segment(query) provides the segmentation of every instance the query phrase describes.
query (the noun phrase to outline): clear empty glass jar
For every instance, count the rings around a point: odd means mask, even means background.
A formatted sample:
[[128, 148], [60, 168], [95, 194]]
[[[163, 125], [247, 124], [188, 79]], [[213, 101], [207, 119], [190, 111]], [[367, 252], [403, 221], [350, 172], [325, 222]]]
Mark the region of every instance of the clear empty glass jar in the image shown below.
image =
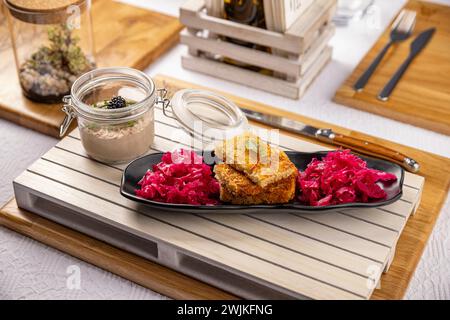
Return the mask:
[[83, 75], [74, 82], [69, 96], [64, 97], [64, 105], [63, 110], [67, 115], [61, 127], [61, 135], [64, 135], [72, 120], [77, 118], [81, 141], [86, 153], [91, 157], [104, 163], [122, 163], [130, 161], [149, 151], [154, 139], [154, 107], [158, 100], [158, 96], [153, 80], [145, 74], [136, 69], [124, 68], [102, 68], [94, 70]]
[[68, 0], [40, 1], [18, 0], [4, 0], [8, 14], [10, 31], [20, 83], [25, 96], [34, 101], [46, 103], [53, 103], [60, 102], [62, 97], [68, 94], [73, 83], [80, 75], [95, 68], [93, 41], [90, 11], [91, 7], [91, 0]]

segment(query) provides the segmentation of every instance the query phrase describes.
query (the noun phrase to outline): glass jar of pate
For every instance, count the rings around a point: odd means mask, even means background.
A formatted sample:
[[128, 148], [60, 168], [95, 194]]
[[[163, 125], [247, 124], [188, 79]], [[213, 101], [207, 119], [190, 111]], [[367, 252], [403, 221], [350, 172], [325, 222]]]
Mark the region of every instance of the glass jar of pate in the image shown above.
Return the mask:
[[75, 0], [41, 1], [17, 0], [0, 0], [4, 2], [7, 9], [10, 33], [13, 47], [19, 81], [24, 95], [31, 100], [42, 103], [58, 103], [65, 95], [69, 94], [73, 82], [81, 75], [95, 68], [93, 37], [91, 21], [91, 0]]
[[73, 119], [77, 118], [79, 131], [82, 144], [87, 154], [94, 159], [107, 163], [122, 163], [130, 161], [149, 151], [154, 139], [154, 106], [159, 101], [158, 92], [152, 79], [143, 72], [129, 68], [120, 67], [116, 68], [102, 68], [91, 71], [78, 78], [74, 83], [71, 89], [71, 94], [63, 98], [64, 104], [62, 110], [67, 114], [61, 126], [60, 136], [64, 135]]

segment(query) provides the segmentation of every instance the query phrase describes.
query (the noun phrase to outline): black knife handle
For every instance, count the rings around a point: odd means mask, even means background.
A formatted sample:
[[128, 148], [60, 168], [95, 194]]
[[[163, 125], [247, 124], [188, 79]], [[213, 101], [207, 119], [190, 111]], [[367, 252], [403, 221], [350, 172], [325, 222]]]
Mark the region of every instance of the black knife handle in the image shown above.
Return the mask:
[[381, 91], [378, 96], [378, 99], [383, 101], [387, 101], [392, 92], [403, 75], [414, 58], [414, 56], [410, 55], [403, 63], [396, 72], [390, 80], [386, 85]]
[[386, 45], [379, 53], [368, 68], [366, 70], [360, 77], [354, 85], [354, 89], [357, 91], [361, 91], [365, 86], [372, 75], [382, 60], [385, 55], [392, 44], [392, 41], [389, 41]]

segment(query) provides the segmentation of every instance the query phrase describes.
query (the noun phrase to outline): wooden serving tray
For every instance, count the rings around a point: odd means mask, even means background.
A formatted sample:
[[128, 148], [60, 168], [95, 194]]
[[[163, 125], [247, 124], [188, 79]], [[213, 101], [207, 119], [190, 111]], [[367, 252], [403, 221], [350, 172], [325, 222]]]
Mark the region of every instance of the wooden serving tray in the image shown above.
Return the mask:
[[[331, 127], [337, 131], [383, 144], [408, 154], [422, 163], [422, 174], [426, 177], [421, 204], [418, 208], [414, 205], [418, 202], [423, 180], [420, 176], [408, 174], [406, 184], [410, 186], [406, 191], [404, 200], [396, 204], [403, 208], [398, 212], [399, 207], [384, 208], [397, 214], [386, 215], [389, 212], [378, 212], [374, 215], [360, 211], [346, 214], [345, 220], [332, 220], [336, 218], [335, 214], [304, 216], [301, 224], [291, 224], [287, 228], [303, 228], [303, 233], [306, 225], [314, 226], [311, 238], [290, 233], [286, 230], [270, 225], [266, 226], [255, 220], [250, 224], [243, 223], [250, 217], [240, 217], [238, 221], [222, 216], [208, 218], [221, 220], [225, 225], [234, 224], [237, 229], [246, 228], [253, 235], [257, 232], [265, 238], [273, 238], [275, 245], [294, 246], [294, 252], [288, 253], [286, 248], [280, 247], [274, 252], [268, 249], [271, 245], [265, 244], [263, 249], [252, 246], [248, 247], [248, 253], [257, 251], [271, 259], [277, 256], [277, 260], [283, 267], [287, 262], [282, 258], [291, 255], [294, 260], [302, 259], [303, 263], [297, 263], [292, 267], [311, 271], [307, 266], [311, 266], [309, 258], [320, 256], [329, 262], [330, 257], [321, 250], [311, 250], [318, 245], [328, 253], [334, 251], [323, 243], [318, 244], [313, 240], [319, 236], [330, 236], [334, 233], [333, 242], [335, 246], [344, 245], [345, 240], [350, 238], [357, 241], [349, 241], [345, 245], [352, 246], [354, 251], [356, 243], [370, 244], [372, 251], [363, 254], [383, 255], [383, 248], [388, 249], [385, 253], [386, 260], [378, 264], [388, 267], [394, 251], [397, 247], [397, 253], [387, 274], [382, 275], [381, 289], [374, 291], [372, 298], [398, 299], [402, 297], [445, 199], [450, 182], [449, 159], [371, 137], [276, 109], [254, 102], [236, 97], [228, 96], [243, 107], [290, 117], [322, 127]], [[234, 287], [228, 287], [235, 295], [231, 295], [195, 280], [190, 280], [184, 276], [108, 245], [100, 241], [92, 239], [42, 218], [37, 215], [19, 210], [14, 202], [10, 202], [2, 211], [0, 218], [2, 224], [92, 263], [174, 298], [231, 298], [237, 294], [242, 297], [248, 296], [248, 292], [236, 292]], [[110, 179], [108, 188], [113, 188], [121, 168], [107, 168], [83, 157], [76, 131], [59, 143], [57, 148], [52, 150], [36, 163], [25, 174], [38, 175], [43, 179], [51, 174], [57, 181], [63, 179], [72, 179], [82, 173], [98, 175], [97, 169], [101, 168], [102, 180]], [[55, 202], [45, 202], [50, 198], [43, 195], [53, 192], [47, 187], [39, 192], [18, 192], [20, 197], [26, 195], [38, 200], [33, 202], [33, 210], [46, 207], [50, 211], [65, 213], [62, 207], [48, 205]], [[202, 223], [219, 230], [215, 234], [218, 239], [233, 232], [238, 237], [229, 242], [230, 246], [239, 246], [257, 241], [211, 221], [203, 221]], [[347, 268], [359, 268], [359, 272], [363, 272], [365, 257], [354, 255], [351, 250], [344, 253], [336, 248], [334, 253], [339, 252], [351, 260], [347, 262], [338, 255], [332, 264]], [[342, 293], [334, 287], [328, 290], [319, 289], [323, 284], [305, 290], [315, 298], [352, 297], [352, 293], [346, 292]], [[199, 228], [196, 224], [190, 224], [186, 221], [203, 219], [197, 216], [185, 215], [181, 217], [171, 214], [150, 212], [157, 215], [159, 219], [171, 219], [175, 225], [183, 224], [187, 228]], [[172, 92], [177, 89], [197, 86], [158, 75], [157, 79], [158, 85], [168, 87]], [[312, 144], [287, 133], [283, 138], [283, 142], [308, 150], [320, 148], [316, 143]], [[159, 252], [158, 258], [166, 262], [177, 257], [169, 245], [148, 249], [148, 254]], [[184, 234], [165, 234], [169, 241], [178, 241], [181, 246], [195, 246], [208, 241], [187, 241]], [[121, 216], [130, 218], [143, 228], [158, 225], [162, 222], [146, 223], [146, 216], [129, 213]], [[201, 264], [202, 268], [196, 268], [198, 262], [204, 262], [202, 256], [195, 255], [195, 259], [184, 260], [180, 267], [186, 266], [186, 260], [191, 268], [187, 270], [177, 269], [183, 272], [192, 274], [191, 270], [201, 270], [205, 265]], [[319, 268], [324, 266], [322, 261], [315, 272], [317, 276], [323, 276], [329, 272], [338, 277], [335, 266], [328, 265], [325, 269]], [[87, 182], [100, 183], [86, 176], [79, 180], [70, 180], [81, 189], [85, 188]], [[416, 208], [416, 215], [405, 225], [407, 217], [402, 218], [400, 213], [410, 211], [405, 207], [409, 207], [411, 212]], [[282, 274], [287, 275], [285, 270], [269, 274], [269, 282], [276, 282]], [[32, 188], [34, 177], [31, 182], [16, 180], [16, 191], [26, 185]], [[173, 144], [158, 137], [156, 148], [165, 148]], [[170, 123], [158, 123], [156, 131], [164, 134], [164, 130], [170, 129]], [[245, 254], [233, 252], [233, 259], [243, 262], [240, 258], [250, 259]], [[351, 290], [365, 290], [353, 281], [348, 284], [344, 282], [340, 284], [352, 286]], [[303, 291], [309, 280], [305, 282], [297, 280], [293, 285], [299, 285]], [[108, 197], [114, 202], [123, 200], [108, 192]], [[287, 218], [277, 214], [274, 223], [280, 223]], [[113, 209], [114, 214], [107, 219], [115, 219], [122, 209]], [[319, 233], [320, 229], [330, 227], [330, 223], [335, 225], [326, 233]], [[70, 161], [70, 169], [60, 165], [63, 161]], [[391, 236], [395, 229], [400, 236], [399, 241]], [[253, 264], [247, 265], [247, 272], [257, 269]], [[80, 191], [73, 193], [72, 189], [64, 198], [69, 195], [80, 196]], [[189, 257], [183, 247], [177, 252]], [[344, 278], [352, 276], [340, 269]], [[299, 257], [302, 251], [313, 255]], [[224, 269], [220, 264], [214, 273]], [[222, 251], [213, 260], [224, 256]], [[67, 201], [60, 197], [59, 205]], [[66, 188], [72, 184], [66, 180]], [[202, 279], [211, 283], [211, 278]], [[371, 261], [372, 266], [378, 263]], [[53, 170], [47, 170], [50, 165]], [[203, 229], [212, 232], [207, 227]], [[231, 278], [232, 283], [237, 278]], [[197, 274], [198, 279], [203, 276]], [[373, 237], [379, 237], [378, 241]], [[81, 203], [80, 207], [86, 206]]]
[[[94, 0], [92, 5], [93, 27], [97, 62], [99, 66], [126, 66], [141, 69], [145, 68], [178, 41], [180, 31], [182, 27], [177, 18], [151, 11], [109, 0]], [[59, 127], [64, 117], [60, 104], [50, 105], [35, 103], [23, 97], [17, 76], [13, 53], [11, 48], [7, 23], [0, 6], [0, 117], [38, 131], [59, 138]]]
[[[13, 181], [15, 194], [19, 207], [32, 211], [46, 218], [84, 233], [103, 241], [201, 280], [245, 298], [254, 299], [284, 298], [343, 299], [369, 299], [374, 287], [368, 286], [370, 275], [376, 285], [383, 270], [387, 270], [394, 255], [397, 241], [409, 217], [416, 210], [420, 197], [424, 178], [406, 173], [402, 199], [384, 208], [341, 210], [335, 212], [293, 213], [280, 212], [228, 213], [207, 212], [201, 213], [171, 212], [143, 206], [120, 195], [119, 186], [125, 165], [103, 165], [88, 158], [81, 144], [78, 128], [72, 132]], [[156, 113], [156, 136], [152, 152], [167, 151], [191, 145], [191, 137], [179, 128], [176, 137], [171, 135], [178, 129], [158, 109]], [[280, 136], [281, 147], [291, 150], [316, 151], [323, 147], [286, 136]], [[201, 141], [193, 145], [201, 147]]]
[[[404, 8], [417, 11], [417, 21], [415, 31], [412, 38], [390, 49], [388, 53], [362, 92], [355, 92], [353, 85], [370, 64], [376, 56], [387, 43], [389, 38], [390, 25], [349, 77], [336, 93], [334, 100], [338, 103], [380, 115], [444, 134], [450, 135], [450, 76], [450, 11], [450, 6], [412, 0], [407, 3]], [[409, 52], [409, 44], [417, 34], [430, 27], [436, 27], [436, 32], [428, 45], [413, 62], [408, 69], [387, 102], [376, 99], [378, 94], [407, 56]]]

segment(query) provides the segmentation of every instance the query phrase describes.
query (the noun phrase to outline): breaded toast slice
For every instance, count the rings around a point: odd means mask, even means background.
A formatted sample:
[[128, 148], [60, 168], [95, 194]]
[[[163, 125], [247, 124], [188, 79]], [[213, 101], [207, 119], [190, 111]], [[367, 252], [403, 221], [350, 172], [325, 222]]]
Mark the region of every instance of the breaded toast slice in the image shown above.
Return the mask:
[[239, 205], [273, 204], [280, 204], [287, 203], [293, 199], [295, 195], [297, 173], [282, 179], [263, 188], [252, 181], [245, 175], [226, 164], [217, 164], [214, 168], [215, 176], [220, 184], [220, 197], [221, 201]]
[[268, 185], [286, 178], [297, 173], [297, 169], [285, 153], [277, 148], [271, 146], [252, 133], [247, 132], [243, 134], [224, 141], [218, 144], [215, 149], [215, 153], [218, 158], [235, 169], [242, 172], [252, 181], [259, 186], [263, 188]]

